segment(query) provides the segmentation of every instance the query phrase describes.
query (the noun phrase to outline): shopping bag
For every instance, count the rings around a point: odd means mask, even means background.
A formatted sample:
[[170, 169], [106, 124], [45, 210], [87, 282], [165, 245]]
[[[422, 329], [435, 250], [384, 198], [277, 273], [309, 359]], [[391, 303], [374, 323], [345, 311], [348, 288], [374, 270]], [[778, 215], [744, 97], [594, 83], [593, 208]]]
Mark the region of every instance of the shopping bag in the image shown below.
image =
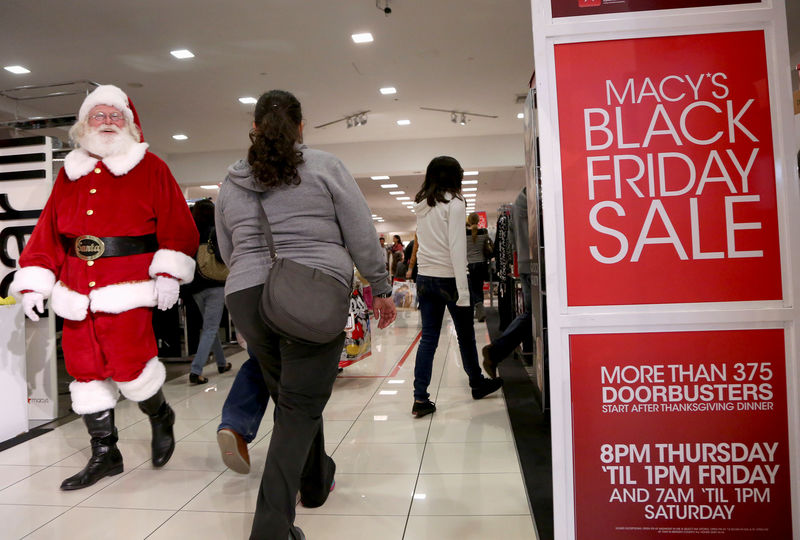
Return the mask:
[[371, 330], [369, 312], [365, 301], [361, 284], [356, 280], [351, 297], [348, 320], [345, 330], [345, 341], [339, 364], [340, 368], [347, 367], [371, 355]]
[[415, 283], [410, 281], [395, 280], [393, 284], [392, 297], [394, 305], [398, 310], [415, 309], [416, 301], [416, 292]]

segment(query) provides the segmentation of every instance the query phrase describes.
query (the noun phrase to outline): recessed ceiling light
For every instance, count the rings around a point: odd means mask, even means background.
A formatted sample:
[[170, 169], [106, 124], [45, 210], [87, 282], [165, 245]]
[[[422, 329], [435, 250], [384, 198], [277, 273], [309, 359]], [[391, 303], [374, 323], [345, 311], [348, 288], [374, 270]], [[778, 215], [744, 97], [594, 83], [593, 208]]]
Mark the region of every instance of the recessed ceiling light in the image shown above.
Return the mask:
[[472, 193], [467, 193], [462, 195], [464, 196], [462, 197], [469, 198], [476, 198], [477, 196], [476, 194]]
[[406, 196], [399, 196], [395, 198], [399, 201], [410, 201], [410, 197]]
[[383, 87], [385, 88], [380, 88], [380, 93], [384, 95], [389, 95], [396, 94], [397, 91], [395, 87]]
[[477, 171], [466, 171], [462, 174], [465, 176], [474, 176], [479, 174], [479, 172]]
[[377, 220], [377, 222], [382, 223], [385, 221], [383, 218], [381, 218]]
[[12, 73], [17, 74], [25, 74], [30, 73], [30, 70], [22, 66], [17, 65], [14, 65], [10, 66], [5, 66], [4, 69]]
[[188, 139], [188, 136], [184, 134], [176, 134], [172, 136], [172, 138], [179, 141], [183, 141]]
[[257, 103], [257, 99], [253, 97], [249, 96], [245, 96], [247, 97], [242, 97], [238, 98], [239, 102], [243, 104], [255, 104]]
[[182, 49], [178, 50], [174, 50], [169, 53], [178, 59], [186, 59], [193, 58], [195, 55], [190, 51], [186, 49]]
[[462, 191], [467, 192], [472, 192], [477, 191], [478, 188], [476, 187], [465, 187], [467, 188], [462, 188]]
[[462, 183], [462, 185], [473, 185], [478, 183], [478, 180], [463, 180]]
[[377, 176], [371, 176], [370, 178], [373, 180], [389, 180], [390, 178], [389, 176], [381, 175]]
[[407, 119], [400, 119], [402, 120], [397, 120], [397, 125], [402, 126], [410, 125], [411, 123], [411, 121]]
[[382, 183], [381, 188], [387, 189], [396, 188], [399, 186], [396, 184], [383, 184]]
[[517, 116], [518, 119], [523, 119], [524, 117], [524, 113], [518, 113]]
[[416, 204], [412, 201], [404, 201], [402, 204], [409, 207], [412, 207]]
[[388, 194], [395, 196], [393, 195], [403, 195], [406, 193], [403, 191], [393, 191]]
[[371, 33], [367, 32], [363, 33], [352, 34], [351, 37], [354, 43], [360, 44], [361, 43], [367, 43], [373, 41], [373, 37]]
[[219, 189], [219, 185], [201, 185], [200, 187], [203, 189], [210, 190], [214, 190]]
[[373, 217], [371, 218], [374, 218], [379, 217], [375, 214], [370, 215]]

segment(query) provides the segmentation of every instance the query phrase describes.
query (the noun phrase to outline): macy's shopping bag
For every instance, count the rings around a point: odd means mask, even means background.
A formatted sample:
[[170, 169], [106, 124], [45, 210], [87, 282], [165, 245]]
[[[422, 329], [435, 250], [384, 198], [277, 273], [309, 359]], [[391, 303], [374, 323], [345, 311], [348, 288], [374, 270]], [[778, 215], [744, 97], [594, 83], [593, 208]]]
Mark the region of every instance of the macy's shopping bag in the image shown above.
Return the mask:
[[349, 366], [365, 358], [371, 354], [371, 332], [369, 312], [364, 297], [361, 284], [356, 280], [350, 300], [349, 316], [345, 331], [345, 341], [339, 364], [340, 369]]

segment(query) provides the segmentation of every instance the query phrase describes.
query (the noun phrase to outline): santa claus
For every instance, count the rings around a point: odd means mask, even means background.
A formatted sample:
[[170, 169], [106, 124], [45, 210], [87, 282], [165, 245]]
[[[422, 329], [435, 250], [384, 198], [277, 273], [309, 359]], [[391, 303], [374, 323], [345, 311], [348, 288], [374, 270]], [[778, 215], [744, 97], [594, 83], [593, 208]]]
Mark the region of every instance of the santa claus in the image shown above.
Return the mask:
[[25, 314], [35, 322], [44, 308], [44, 299], [50, 297], [49, 308], [64, 319], [62, 345], [67, 372], [75, 379], [70, 385], [73, 410], [82, 416], [91, 437], [92, 456], [84, 469], [61, 483], [61, 489], [72, 490], [90, 486], [104, 477], [123, 472], [123, 459], [116, 445], [118, 439], [113, 412], [120, 392], [149, 416], [152, 429], [152, 464], [160, 468], [171, 458], [175, 443], [172, 429], [176, 417], [161, 391], [166, 370], [159, 360], [152, 325], [152, 308], [169, 309], [178, 299], [179, 285], [192, 280], [195, 264], [193, 256], [198, 246], [198, 233], [184, 197], [165, 163], [146, 149], [136, 112], [124, 91], [112, 85], [100, 86], [87, 96], [69, 136], [80, 146], [67, 155], [48, 201], [23, 252], [10, 291], [20, 297]]

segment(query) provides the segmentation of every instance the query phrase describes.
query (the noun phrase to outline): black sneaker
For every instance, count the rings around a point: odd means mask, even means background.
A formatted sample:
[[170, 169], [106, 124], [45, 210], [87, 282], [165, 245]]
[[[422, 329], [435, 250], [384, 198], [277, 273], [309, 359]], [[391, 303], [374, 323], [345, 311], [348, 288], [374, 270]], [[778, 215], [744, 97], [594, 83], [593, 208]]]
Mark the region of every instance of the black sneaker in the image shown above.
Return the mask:
[[500, 389], [503, 385], [503, 378], [495, 378], [493, 379], [482, 379], [478, 386], [472, 388], [472, 398], [478, 400]]
[[436, 411], [435, 403], [431, 402], [429, 399], [424, 402], [414, 402], [412, 409], [412, 413], [415, 417], [420, 418], [427, 415], [432, 413]]

